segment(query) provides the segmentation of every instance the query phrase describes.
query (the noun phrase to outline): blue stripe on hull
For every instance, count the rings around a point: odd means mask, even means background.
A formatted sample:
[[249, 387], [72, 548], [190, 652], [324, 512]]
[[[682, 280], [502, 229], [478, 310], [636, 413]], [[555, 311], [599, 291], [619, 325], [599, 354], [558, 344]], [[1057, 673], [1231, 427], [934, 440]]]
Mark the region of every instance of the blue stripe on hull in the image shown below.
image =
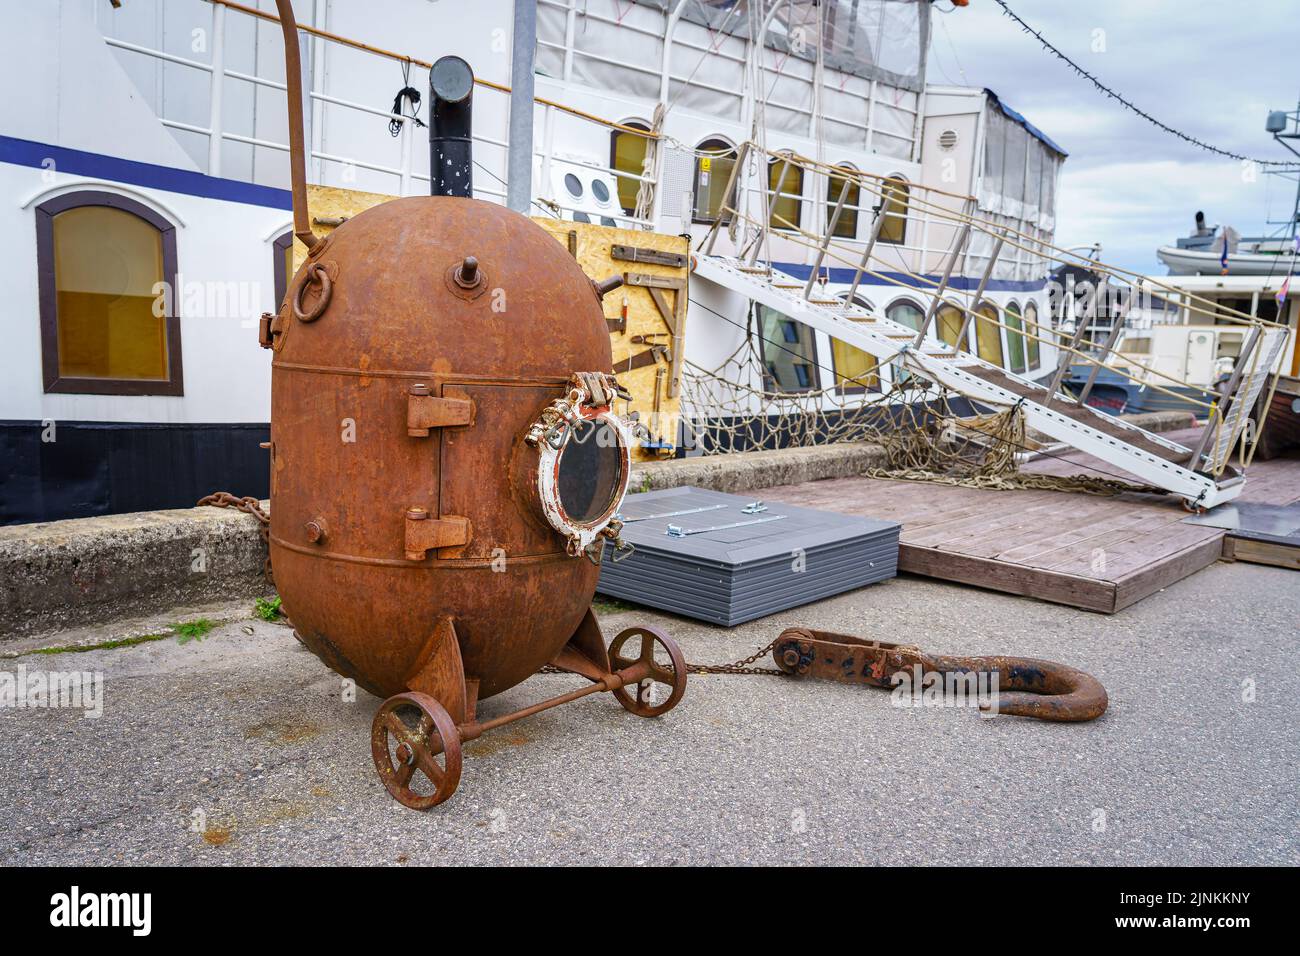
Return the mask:
[[205, 175], [198, 172], [136, 161], [0, 135], [0, 162], [16, 165], [38, 168], [54, 167], [57, 171], [172, 192], [284, 210], [292, 209], [291, 191]]

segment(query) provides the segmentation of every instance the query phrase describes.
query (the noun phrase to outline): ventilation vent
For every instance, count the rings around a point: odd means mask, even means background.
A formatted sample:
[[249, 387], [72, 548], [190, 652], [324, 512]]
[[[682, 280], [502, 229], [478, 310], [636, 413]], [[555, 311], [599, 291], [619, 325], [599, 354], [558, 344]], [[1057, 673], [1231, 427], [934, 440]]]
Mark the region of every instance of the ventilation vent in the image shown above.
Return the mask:
[[951, 151], [957, 145], [959, 137], [957, 131], [953, 129], [945, 129], [940, 134], [938, 138], [938, 145], [945, 151]]

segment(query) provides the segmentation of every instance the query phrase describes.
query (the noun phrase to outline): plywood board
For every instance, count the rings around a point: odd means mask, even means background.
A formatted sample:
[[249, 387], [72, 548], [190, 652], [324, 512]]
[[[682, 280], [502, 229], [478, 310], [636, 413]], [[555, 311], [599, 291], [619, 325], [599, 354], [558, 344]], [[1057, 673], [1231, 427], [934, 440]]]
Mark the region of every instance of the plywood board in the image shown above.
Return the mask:
[[[610, 334], [615, 376], [635, 398], [626, 411], [637, 411], [655, 438], [675, 443], [680, 402], [679, 388], [670, 388], [671, 364], [666, 356], [656, 359], [655, 364], [629, 369], [629, 360], [645, 351], [650, 345], [633, 339], [649, 337], [654, 344], [671, 345], [670, 328], [655, 300], [656, 294], [669, 309], [677, 312], [681, 322], [675, 347], [684, 353], [689, 268], [615, 259], [612, 254], [613, 246], [628, 246], [689, 256], [689, 240], [684, 237], [534, 216], [534, 221], [568, 248], [572, 247], [578, 263], [591, 278], [598, 280], [617, 274], [625, 276], [630, 273], [659, 277], [681, 283], [681, 290], [659, 290], [630, 284], [604, 297], [606, 319], [619, 320], [625, 298], [628, 310], [626, 330]], [[637, 460], [646, 460], [661, 456], [646, 449], [638, 449]], [[659, 396], [659, 418], [653, 421], [657, 383]]]
[[[619, 319], [625, 292], [629, 304], [627, 330], [610, 334], [616, 376], [633, 397], [619, 413], [638, 412], [641, 420], [652, 427], [652, 434], [675, 443], [680, 400], [679, 394], [669, 395], [668, 363], [664, 358], [640, 369], [620, 370], [619, 365], [648, 346], [631, 341], [634, 336], [656, 336], [652, 341], [668, 345], [668, 331], [650, 288], [632, 287], [609, 294], [604, 302], [607, 319]], [[647, 262], [628, 262], [612, 259], [611, 250], [615, 244], [686, 255], [690, 254], [688, 238], [563, 220], [550, 217], [535, 217], [531, 219], [567, 247], [574, 232], [577, 262], [591, 279], [600, 280], [614, 274], [633, 272], [682, 281], [684, 298], [689, 270]], [[328, 235], [338, 224], [396, 196], [308, 183], [308, 203], [313, 229], [318, 235]], [[306, 259], [306, 248], [296, 240], [293, 245], [293, 267], [296, 272]], [[638, 446], [633, 457], [640, 461], [663, 457], [664, 452]], [[677, 347], [684, 352], [685, 303], [683, 299]], [[671, 307], [679, 293], [674, 290], [654, 290]], [[656, 382], [660, 385], [658, 429], [649, 421], [655, 411]], [[662, 367], [664, 375], [658, 379], [655, 372]]]

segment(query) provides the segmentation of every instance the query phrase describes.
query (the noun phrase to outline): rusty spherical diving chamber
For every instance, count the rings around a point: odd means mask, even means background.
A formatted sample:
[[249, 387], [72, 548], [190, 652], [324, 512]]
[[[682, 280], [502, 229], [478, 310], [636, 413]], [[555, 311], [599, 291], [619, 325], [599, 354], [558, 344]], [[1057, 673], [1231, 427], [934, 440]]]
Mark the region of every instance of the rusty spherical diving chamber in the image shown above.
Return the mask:
[[[273, 351], [272, 376], [270, 556], [283, 607], [301, 641], [333, 669], [385, 700], [372, 723], [372, 755], [384, 787], [406, 806], [424, 810], [448, 798], [459, 783], [462, 740], [593, 692], [610, 691], [628, 711], [652, 718], [674, 707], [683, 694], [687, 670], [675, 643], [650, 628], [628, 628], [607, 647], [590, 607], [607, 539], [620, 549], [618, 512], [630, 475], [632, 430], [612, 409], [622, 391], [611, 373], [611, 351], [601, 298], [622, 280], [594, 283], [557, 241], [523, 215], [490, 203], [448, 195], [392, 199], [347, 220], [323, 239], [313, 232], [307, 210], [300, 74], [296, 26], [289, 0], [276, 0], [285, 40], [295, 237], [309, 249], [277, 316], [263, 316], [260, 341]], [[433, 180], [469, 195], [469, 102], [474, 79], [465, 61], [447, 56], [431, 69]], [[587, 678], [586, 686], [513, 712], [479, 719], [476, 704], [521, 682], [547, 665]]]
[[629, 460], [625, 426], [608, 412], [610, 394], [575, 401], [576, 429], [550, 406], [569, 399], [575, 372], [608, 373], [612, 361], [603, 312], [591, 282], [558, 242], [524, 217], [488, 202], [442, 197], [413, 197], [384, 203], [344, 223], [315, 249], [289, 289], [290, 319], [274, 339], [271, 557], [283, 603], [303, 642], [332, 667], [383, 698], [412, 688], [443, 620], [454, 622], [462, 663], [481, 700], [519, 683], [551, 659], [579, 627], [594, 592], [598, 567], [574, 555], [595, 542], [624, 494]]
[[[585, 675], [604, 691], [655, 679], [676, 691], [686, 678], [667, 639], [643, 634], [646, 661], [668, 654], [667, 668], [618, 679], [590, 610], [606, 538], [617, 538], [617, 513], [630, 475], [630, 426], [610, 410], [617, 393], [600, 290], [561, 245], [527, 218], [491, 203], [448, 197], [413, 197], [383, 203], [347, 221], [314, 247], [288, 290], [285, 307], [267, 330], [273, 356], [270, 553], [277, 587], [300, 640], [329, 666], [375, 694], [416, 710], [409, 736], [437, 739], [443, 753], [449, 726], [462, 738], [478, 734], [474, 703], [516, 685], [550, 662]], [[402, 759], [416, 761], [418, 745], [403, 736], [398, 713], [388, 707], [377, 727], [400, 775]], [[643, 699], [622, 694], [619, 698], [635, 712]]]

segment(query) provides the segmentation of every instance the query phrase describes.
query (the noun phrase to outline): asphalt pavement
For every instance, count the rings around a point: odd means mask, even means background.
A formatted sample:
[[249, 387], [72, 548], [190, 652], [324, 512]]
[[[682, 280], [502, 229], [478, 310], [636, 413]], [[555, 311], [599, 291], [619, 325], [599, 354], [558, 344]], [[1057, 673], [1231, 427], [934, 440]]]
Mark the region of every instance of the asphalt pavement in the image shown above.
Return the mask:
[[[726, 630], [625, 606], [599, 609], [607, 638], [632, 623], [654, 622], [677, 638], [691, 662], [724, 662], [742, 658], [794, 623], [844, 631], [953, 654], [1005, 653], [1059, 660], [1095, 674], [1110, 691], [1110, 711], [1096, 723], [1065, 726], [1006, 716], [986, 720], [969, 708], [898, 708], [884, 689], [772, 677], [692, 676], [683, 703], [658, 720], [638, 719], [602, 693], [504, 728], [467, 745], [460, 789], [449, 802], [422, 814], [390, 799], [374, 772], [369, 750], [369, 724], [379, 701], [363, 692], [347, 702], [339, 678], [296, 643], [287, 627], [250, 619], [224, 623], [200, 640], [169, 639], [112, 649], [0, 660], [0, 670], [101, 671], [104, 681], [103, 717], [87, 720], [76, 710], [0, 707], [0, 862], [7, 864], [817, 864], [1300, 864], [1300, 653], [1300, 580], [1291, 570], [1218, 563], [1112, 617], [918, 578], [902, 578]], [[577, 686], [578, 677], [545, 675], [482, 703], [479, 714], [489, 717]]]

